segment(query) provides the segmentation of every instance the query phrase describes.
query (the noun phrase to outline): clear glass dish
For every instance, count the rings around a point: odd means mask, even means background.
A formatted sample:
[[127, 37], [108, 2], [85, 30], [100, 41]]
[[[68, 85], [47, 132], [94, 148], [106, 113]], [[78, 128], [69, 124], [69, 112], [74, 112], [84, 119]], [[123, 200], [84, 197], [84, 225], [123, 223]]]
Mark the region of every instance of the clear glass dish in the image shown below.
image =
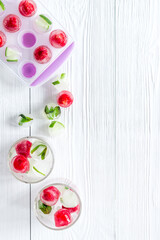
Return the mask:
[[20, 139], [15, 143], [12, 146], [9, 151], [8, 158], [8, 165], [11, 172], [14, 176], [15, 177], [19, 180], [26, 183], [37, 183], [47, 178], [50, 174], [53, 168], [54, 164], [54, 156], [52, 151], [49, 145], [43, 140], [39, 138], [35, 137], [26, 137], [21, 139]]
[[57, 182], [59, 183], [54, 183], [46, 186], [40, 190], [40, 191], [35, 199], [34, 209], [35, 213], [36, 216], [40, 223], [46, 227], [53, 230], [62, 230], [67, 229], [75, 224], [81, 215], [82, 205], [79, 195], [72, 186], [61, 182]]

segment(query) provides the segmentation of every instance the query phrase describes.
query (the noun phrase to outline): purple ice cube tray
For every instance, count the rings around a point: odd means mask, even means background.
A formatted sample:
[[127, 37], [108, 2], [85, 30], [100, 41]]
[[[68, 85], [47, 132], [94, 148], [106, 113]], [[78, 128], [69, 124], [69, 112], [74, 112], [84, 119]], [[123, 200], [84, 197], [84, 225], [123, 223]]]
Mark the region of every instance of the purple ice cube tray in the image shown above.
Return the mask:
[[[4, 11], [0, 13], [0, 30], [5, 34], [7, 39], [6, 44], [2, 47], [0, 47], [0, 63], [5, 64], [10, 70], [16, 74], [16, 76], [28, 86], [31, 87], [39, 86], [47, 82], [68, 57], [72, 51], [74, 46], [74, 42], [72, 38], [68, 32], [64, 29], [39, 0], [34, 0], [37, 6], [37, 10], [35, 14], [31, 17], [23, 17], [19, 11], [19, 5], [22, 0], [1, 0], [5, 7]], [[4, 26], [3, 21], [9, 14], [17, 15], [20, 19], [22, 24], [18, 32], [13, 33], [6, 31]], [[62, 30], [67, 36], [67, 44], [60, 48], [56, 48], [51, 45], [49, 38], [51, 32], [58, 29]], [[38, 47], [43, 45], [47, 46], [51, 50], [52, 56], [48, 63], [42, 64], [38, 63], [34, 57], [34, 50]], [[46, 32], [39, 32], [36, 28], [36, 20], [40, 15], [46, 16], [52, 23], [51, 28]], [[16, 49], [21, 55], [20, 60], [19, 58], [18, 62], [7, 61], [6, 56], [6, 48]], [[26, 74], [26, 70], [27, 66], [30, 67], [31, 72]], [[25, 41], [23, 36], [25, 35]]]

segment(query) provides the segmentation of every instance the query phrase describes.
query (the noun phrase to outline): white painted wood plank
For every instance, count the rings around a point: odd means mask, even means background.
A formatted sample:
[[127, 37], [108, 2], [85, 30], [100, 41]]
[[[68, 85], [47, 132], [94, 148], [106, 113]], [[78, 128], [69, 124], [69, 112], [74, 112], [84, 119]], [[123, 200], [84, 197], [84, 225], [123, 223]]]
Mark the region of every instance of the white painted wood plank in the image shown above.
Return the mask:
[[14, 142], [20, 138], [28, 135], [28, 129], [21, 129], [13, 125], [13, 120], [15, 120], [18, 115], [23, 112], [28, 112], [29, 100], [29, 92], [28, 88], [24, 88], [24, 86], [14, 77], [12, 73], [7, 70], [4, 66], [0, 65], [0, 157], [1, 155], [0, 164], [0, 197], [1, 201], [0, 208], [0, 234], [2, 239], [29, 240], [30, 234], [30, 217], [29, 194], [29, 185], [24, 184], [18, 181], [13, 177], [9, 171], [7, 164], [7, 158], [9, 149]]
[[140, 240], [159, 239], [160, 230], [159, 225], [160, 221], [159, 214], [160, 199], [159, 188], [159, 172], [160, 168], [159, 161], [159, 96], [160, 92], [159, 83], [159, 52], [160, 6], [157, 0], [151, 1], [147, 0], [145, 1], [131, 0], [129, 1], [117, 0], [116, 11], [116, 30], [117, 36], [116, 41], [117, 49], [116, 60], [117, 64], [116, 79], [116, 157], [117, 168], [116, 194], [117, 203], [116, 208], [116, 239], [121, 240]]
[[[42, 183], [38, 184], [32, 186], [32, 203], [33, 203], [37, 190], [47, 182], [52, 182], [52, 179], [61, 177], [71, 179], [79, 188], [83, 204], [83, 211], [80, 219], [75, 226], [65, 231], [59, 232], [52, 231], [45, 228], [32, 215], [32, 240], [53, 239], [71, 239], [86, 240], [91, 239], [95, 240], [99, 239], [103, 240], [110, 239], [114, 239], [114, 217], [115, 183], [115, 165], [114, 110], [114, 103], [115, 99], [114, 92], [114, 27], [114, 1], [84, 0], [61, 0], [57, 2], [56, 0], [48, 1], [45, 0], [53, 13], [71, 32], [75, 37], [76, 41], [76, 48], [71, 59], [62, 69], [63, 73], [65, 69], [70, 76], [70, 87], [75, 97], [74, 105], [69, 110], [63, 111], [62, 120], [64, 120], [67, 130], [65, 138], [60, 138], [56, 139], [44, 138], [54, 147], [56, 154], [56, 162], [54, 170], [49, 179]], [[49, 103], [54, 97], [54, 90], [51, 89], [51, 85], [49, 83], [40, 88], [32, 90], [32, 113], [37, 113], [42, 106], [48, 101]], [[32, 128], [32, 135], [41, 136], [46, 135], [43, 121], [38, 120], [37, 127]]]

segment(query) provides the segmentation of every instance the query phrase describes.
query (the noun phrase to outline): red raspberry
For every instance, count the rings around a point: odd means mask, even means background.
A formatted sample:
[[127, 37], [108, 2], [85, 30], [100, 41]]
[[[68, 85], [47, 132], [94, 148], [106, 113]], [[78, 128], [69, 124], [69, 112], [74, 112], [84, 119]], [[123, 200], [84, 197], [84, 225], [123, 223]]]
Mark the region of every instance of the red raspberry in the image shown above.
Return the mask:
[[21, 21], [19, 17], [16, 15], [10, 14], [8, 15], [4, 18], [3, 23], [5, 29], [10, 32], [16, 32], [20, 29], [21, 25]]
[[14, 172], [20, 173], [24, 173], [28, 172], [30, 168], [30, 164], [28, 160], [28, 159], [21, 155], [18, 155], [14, 157], [11, 162], [11, 167]]
[[67, 43], [67, 41], [68, 39], [66, 34], [61, 30], [56, 30], [52, 31], [49, 38], [50, 42], [53, 47], [58, 48], [64, 47]]
[[20, 2], [19, 7], [19, 11], [22, 15], [26, 17], [30, 17], [34, 15], [36, 12], [37, 8], [36, 3], [32, 0], [24, 0]]
[[42, 191], [40, 195], [41, 202], [42, 202], [46, 205], [48, 206], [52, 206], [56, 204], [60, 196], [60, 191], [55, 187], [53, 186], [51, 186], [47, 188]]
[[37, 47], [34, 52], [34, 57], [38, 63], [43, 64], [44, 64], [50, 61], [51, 57], [52, 57], [52, 53], [50, 49], [46, 46], [42, 45], [42, 46]]
[[0, 47], [3, 47], [5, 45], [7, 38], [6, 40], [6, 36], [1, 30], [0, 32]]
[[59, 93], [57, 97], [57, 101], [58, 105], [64, 108], [66, 108], [72, 105], [74, 99], [72, 93], [68, 91], [63, 91]]
[[31, 158], [30, 153], [31, 148], [32, 144], [30, 141], [24, 140], [22, 142], [18, 143], [15, 147], [17, 154], [23, 155], [23, 156], [27, 158]]
[[55, 226], [58, 227], [68, 226], [71, 222], [72, 221], [71, 219], [71, 215], [69, 211], [65, 209], [61, 209], [59, 210], [54, 214]]

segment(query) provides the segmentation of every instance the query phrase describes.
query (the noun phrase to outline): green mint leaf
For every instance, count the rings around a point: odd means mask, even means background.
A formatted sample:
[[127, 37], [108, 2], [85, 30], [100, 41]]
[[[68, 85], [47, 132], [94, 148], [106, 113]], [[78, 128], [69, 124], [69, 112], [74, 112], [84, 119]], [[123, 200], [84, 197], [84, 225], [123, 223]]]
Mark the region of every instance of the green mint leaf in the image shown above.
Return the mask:
[[51, 120], [55, 119], [54, 118], [59, 116], [61, 112], [61, 110], [59, 106], [54, 107], [56, 108], [50, 107], [50, 110], [48, 106], [46, 106], [44, 111], [45, 111], [46, 114], [48, 119]]
[[41, 156], [41, 159], [44, 160], [46, 156], [47, 148], [47, 146], [43, 144], [41, 144], [37, 145], [34, 149], [31, 150], [31, 154], [32, 154], [36, 151], [37, 151], [39, 147], [44, 147], [43, 151], [37, 156]]
[[41, 159], [44, 160], [46, 155], [47, 149], [47, 147], [38, 155], [41, 156]]
[[54, 85], [56, 85], [60, 84], [60, 81], [58, 80], [51, 83]]
[[42, 144], [37, 145], [34, 149], [31, 150], [31, 154], [33, 154], [39, 147], [43, 147], [46, 148], [46, 145]]
[[66, 77], [66, 73], [62, 73], [60, 77], [61, 80], [65, 78]]
[[50, 125], [49, 124], [49, 128], [53, 128], [56, 123], [56, 121], [52, 121]]
[[29, 122], [33, 120], [33, 118], [28, 117], [23, 114], [18, 115], [22, 118], [21, 119], [18, 124], [21, 126], [25, 123]]
[[44, 176], [46, 175], [44, 174], [37, 169], [33, 166], [33, 169], [40, 174]]
[[44, 112], [47, 114], [49, 114], [49, 109], [47, 105], [46, 104]]
[[69, 188], [65, 186], [65, 189], [68, 190]]
[[50, 214], [52, 210], [52, 207], [50, 206], [48, 206], [44, 204], [39, 200], [38, 202], [38, 206], [41, 211], [45, 214]]
[[61, 114], [61, 110], [59, 106], [56, 106], [54, 109], [54, 116], [57, 117]]

